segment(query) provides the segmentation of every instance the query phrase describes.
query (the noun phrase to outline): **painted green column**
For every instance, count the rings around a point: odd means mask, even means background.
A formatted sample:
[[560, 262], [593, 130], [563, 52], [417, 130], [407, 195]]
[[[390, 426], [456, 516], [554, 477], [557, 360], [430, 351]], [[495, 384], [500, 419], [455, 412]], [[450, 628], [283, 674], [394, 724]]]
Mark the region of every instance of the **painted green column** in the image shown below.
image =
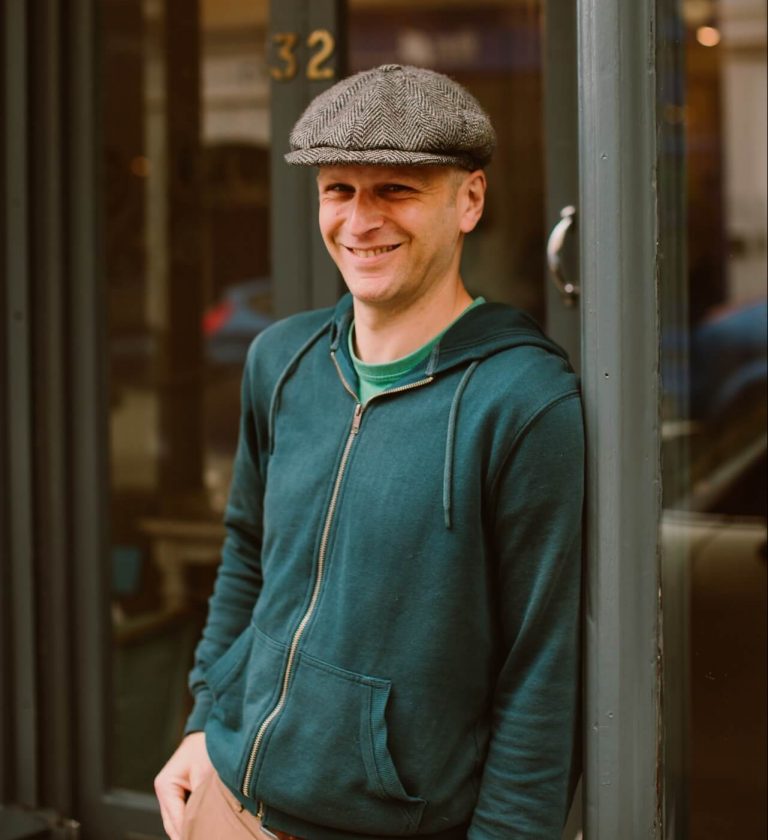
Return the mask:
[[340, 278], [325, 250], [317, 225], [317, 194], [314, 171], [305, 167], [289, 167], [283, 159], [291, 129], [309, 101], [344, 75], [346, 62], [345, 29], [343, 12], [346, 4], [341, 0], [270, 0], [270, 40], [268, 54], [271, 79], [271, 226], [273, 297], [276, 317], [282, 317], [300, 310], [332, 305], [338, 297], [341, 289]]
[[578, 11], [580, 277], [582, 285], [582, 375], [588, 441], [585, 748], [585, 837], [589, 840], [638, 840], [660, 836], [659, 762], [660, 698], [658, 525], [660, 513], [660, 441], [658, 395], [657, 235], [656, 196], [655, 8], [651, 0], [579, 0]]

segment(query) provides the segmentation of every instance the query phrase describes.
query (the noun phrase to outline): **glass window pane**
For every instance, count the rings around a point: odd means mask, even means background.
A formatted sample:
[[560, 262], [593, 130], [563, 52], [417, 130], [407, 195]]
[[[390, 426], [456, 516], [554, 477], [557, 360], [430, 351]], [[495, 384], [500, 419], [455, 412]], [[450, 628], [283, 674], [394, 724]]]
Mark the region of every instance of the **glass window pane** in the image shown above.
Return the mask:
[[187, 711], [186, 676], [204, 617], [223, 534], [221, 519], [237, 436], [240, 373], [248, 344], [272, 319], [269, 242], [269, 81], [265, 57], [268, 0], [107, 0], [100, 4], [103, 72], [103, 135], [109, 385], [113, 674], [110, 781], [114, 786], [151, 792], [153, 777], [178, 743]]
[[497, 133], [497, 149], [488, 170], [489, 187], [483, 219], [465, 244], [461, 273], [471, 294], [517, 305], [544, 321], [543, 255], [545, 250], [542, 42], [542, 3], [537, 0], [488, 0], [469, 2], [350, 0], [348, 16], [350, 73], [387, 63], [423, 66], [448, 74], [469, 89], [489, 114]]
[[687, 266], [675, 288], [673, 266], [667, 265], [662, 296], [662, 368], [664, 391], [664, 496], [663, 545], [665, 664], [665, 729], [669, 759], [674, 768], [667, 797], [667, 836], [706, 840], [725, 837], [755, 838], [766, 837], [766, 424], [767, 320], [766, 297], [766, 4], [728, 0], [682, 3], [681, 28], [677, 34], [666, 16], [667, 37], [680, 39], [677, 77], [662, 103], [665, 176], [673, 179], [683, 174], [684, 207], [662, 216], [662, 239], [677, 229], [687, 248]]

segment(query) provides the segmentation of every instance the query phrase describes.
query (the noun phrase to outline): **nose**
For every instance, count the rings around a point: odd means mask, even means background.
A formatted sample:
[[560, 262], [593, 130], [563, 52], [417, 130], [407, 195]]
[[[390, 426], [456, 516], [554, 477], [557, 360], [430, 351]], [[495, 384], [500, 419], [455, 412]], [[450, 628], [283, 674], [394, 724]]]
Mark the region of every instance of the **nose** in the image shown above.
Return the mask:
[[360, 189], [356, 194], [348, 206], [349, 214], [347, 220], [348, 231], [355, 236], [362, 236], [383, 226], [383, 216], [375, 197]]

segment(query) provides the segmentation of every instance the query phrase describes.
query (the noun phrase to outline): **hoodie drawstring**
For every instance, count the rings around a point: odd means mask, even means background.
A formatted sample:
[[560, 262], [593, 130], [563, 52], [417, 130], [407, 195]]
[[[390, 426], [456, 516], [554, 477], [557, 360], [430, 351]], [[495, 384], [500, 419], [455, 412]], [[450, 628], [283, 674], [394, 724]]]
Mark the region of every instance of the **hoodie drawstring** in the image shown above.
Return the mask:
[[[471, 377], [479, 364], [479, 359], [469, 365], [459, 382], [453, 397], [449, 414], [444, 461], [443, 488], [443, 503], [445, 527], [450, 530], [452, 526], [452, 506], [455, 438], [460, 404], [463, 393]], [[321, 326], [297, 351], [285, 367], [278, 378], [270, 401], [268, 425], [269, 453], [274, 453], [276, 416], [278, 411], [281, 393], [285, 383], [295, 370], [300, 360], [317, 340], [327, 331], [329, 325], [326, 323]], [[434, 352], [429, 362], [434, 366], [438, 356]]]
[[446, 530], [452, 528], [452, 486], [455, 436], [459, 406], [462, 395], [470, 378], [479, 364], [479, 361], [473, 361], [463, 375], [456, 389], [452, 402], [449, 417], [445, 453], [443, 487], [443, 505]]
[[274, 453], [274, 432], [277, 412], [279, 407], [279, 401], [281, 392], [285, 382], [294, 371], [300, 359], [309, 349], [327, 330], [329, 325], [326, 322], [322, 327], [315, 332], [310, 337], [299, 349], [290, 360], [280, 375], [277, 381], [271, 398], [269, 411], [268, 426], [269, 454]]

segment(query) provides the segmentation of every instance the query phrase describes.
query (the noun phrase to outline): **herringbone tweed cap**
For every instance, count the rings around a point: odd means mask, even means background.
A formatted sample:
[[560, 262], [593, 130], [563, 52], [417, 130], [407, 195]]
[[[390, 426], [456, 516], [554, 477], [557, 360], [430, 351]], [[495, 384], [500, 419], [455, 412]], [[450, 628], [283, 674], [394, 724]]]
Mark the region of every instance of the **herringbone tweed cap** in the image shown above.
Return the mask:
[[483, 167], [489, 162], [495, 145], [495, 134], [489, 119], [475, 98], [459, 84], [442, 74], [422, 68], [390, 64], [362, 72], [341, 81], [314, 99], [297, 122], [290, 136], [291, 151], [284, 156], [288, 163], [298, 165], [451, 165], [472, 170]]

